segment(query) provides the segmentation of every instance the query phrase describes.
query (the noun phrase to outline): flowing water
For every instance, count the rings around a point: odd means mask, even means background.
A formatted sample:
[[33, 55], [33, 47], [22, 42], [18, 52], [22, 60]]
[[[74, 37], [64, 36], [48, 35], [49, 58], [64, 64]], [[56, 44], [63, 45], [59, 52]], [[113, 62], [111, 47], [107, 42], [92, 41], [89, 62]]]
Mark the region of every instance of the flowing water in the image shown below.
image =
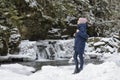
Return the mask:
[[[35, 42], [37, 43], [33, 46], [32, 47], [33, 48], [35, 49], [36, 53], [36, 60], [28, 61], [26, 59], [22, 58], [17, 58], [13, 57], [10, 59], [6, 61], [1, 62], [2, 64], [5, 63], [3, 64], [10, 63], [19, 63], [25, 65], [34, 67], [36, 70], [40, 70], [42, 66], [48, 65], [57, 66], [69, 65], [73, 65], [74, 63], [75, 62], [69, 63], [70, 58], [72, 57], [74, 52], [73, 47], [73, 40], [64, 40], [66, 41], [62, 40], [63, 41], [57, 40], [45, 40], [47, 41], [43, 40], [45, 41], [41, 41]], [[100, 64], [104, 62], [102, 61], [96, 57], [92, 58], [94, 59], [85, 59], [85, 64], [91, 63], [96, 64]], [[32, 46], [28, 46], [28, 47], [32, 48], [30, 47]]]

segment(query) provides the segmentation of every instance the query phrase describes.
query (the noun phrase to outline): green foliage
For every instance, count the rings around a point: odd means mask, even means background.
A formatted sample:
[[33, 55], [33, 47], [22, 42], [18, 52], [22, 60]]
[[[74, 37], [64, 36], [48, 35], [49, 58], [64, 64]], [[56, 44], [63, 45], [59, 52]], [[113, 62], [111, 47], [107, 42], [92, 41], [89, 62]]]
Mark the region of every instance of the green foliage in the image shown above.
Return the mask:
[[[109, 21], [113, 19], [119, 18], [119, 14], [120, 8], [119, 4], [119, 0], [113, 0], [115, 1], [109, 0], [111, 1], [107, 0], [29, 0], [31, 2], [27, 2], [24, 0], [1, 0], [0, 3], [0, 13], [2, 20], [0, 20], [0, 24], [5, 25], [7, 25], [9, 28], [18, 27], [23, 37], [24, 35], [24, 39], [31, 39], [35, 40], [40, 39], [44, 39], [49, 38], [48, 36], [49, 32], [52, 28], [56, 28], [60, 29], [59, 33], [61, 34], [60, 37], [62, 34], [66, 35], [66, 33], [71, 33], [67, 35], [72, 35], [72, 33], [73, 33], [75, 28], [74, 27], [73, 32], [69, 32], [73, 30], [68, 30], [70, 29], [72, 29], [70, 24], [75, 25], [76, 25], [76, 20], [80, 17], [87, 17], [90, 23], [91, 22], [90, 26], [94, 26], [96, 33], [98, 30], [99, 34], [101, 31], [102, 33], [103, 34], [99, 36], [105, 36], [103, 33], [107, 31], [103, 30], [105, 31], [101, 30], [100, 26], [101, 26], [105, 29], [109, 30], [111, 27], [108, 22], [103, 24], [104, 21]], [[34, 1], [36, 2], [36, 5], [32, 6], [31, 7], [31, 3]], [[24, 25], [25, 29], [23, 31], [23, 27]], [[90, 31], [93, 32], [93, 29]], [[50, 35], [53, 36], [55, 35]], [[94, 24], [95, 22], [95, 26]], [[66, 28], [67, 30], [65, 30]], [[116, 5], [117, 4], [119, 5]], [[113, 25], [112, 26], [113, 28]], [[27, 33], [24, 33], [25, 32]]]
[[[76, 28], [75, 28], [77, 21], [78, 18], [80, 17], [84, 17], [88, 18], [89, 23], [91, 24], [87, 25], [92, 27], [89, 27], [88, 32], [93, 36], [109, 36], [111, 32], [115, 31], [115, 32], [119, 31], [119, 27], [120, 11], [120, 2], [119, 0], [27, 0], [31, 2], [27, 2], [24, 0], [0, 0], [0, 25], [6, 26], [8, 30], [4, 30], [0, 29], [0, 47], [2, 43], [3, 46], [4, 44], [4, 51], [0, 50], [1, 52], [0, 53], [7, 53], [8, 49], [9, 38], [11, 34], [11, 30], [15, 27], [17, 27], [22, 36], [22, 39], [36, 40], [43, 39], [47, 39], [52, 38], [52, 39], [56, 38], [61, 38], [62, 35], [68, 35], [72, 37], [73, 33], [74, 33]], [[53, 29], [58, 29], [58, 31], [51, 33], [49, 32]], [[37, 3], [33, 5], [32, 2], [33, 2]], [[117, 26], [119, 26], [115, 29], [113, 29]]]

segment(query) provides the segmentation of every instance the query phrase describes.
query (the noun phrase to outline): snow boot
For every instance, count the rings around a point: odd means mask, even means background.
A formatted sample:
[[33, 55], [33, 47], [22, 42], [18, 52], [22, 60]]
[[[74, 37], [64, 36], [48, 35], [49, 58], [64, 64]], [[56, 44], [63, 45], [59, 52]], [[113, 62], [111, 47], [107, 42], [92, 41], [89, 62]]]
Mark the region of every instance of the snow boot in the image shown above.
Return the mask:
[[80, 70], [77, 68], [75, 68], [74, 72], [71, 74], [75, 74], [79, 73]]

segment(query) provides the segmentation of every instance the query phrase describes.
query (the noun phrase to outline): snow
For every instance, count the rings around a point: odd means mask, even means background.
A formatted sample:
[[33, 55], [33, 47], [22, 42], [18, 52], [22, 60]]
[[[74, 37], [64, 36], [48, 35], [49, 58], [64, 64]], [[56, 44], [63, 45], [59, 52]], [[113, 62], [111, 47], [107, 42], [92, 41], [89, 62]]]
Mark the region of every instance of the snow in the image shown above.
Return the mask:
[[106, 46], [106, 47], [110, 52], [114, 52], [115, 50], [115, 49], [109, 46]]
[[5, 30], [7, 30], [7, 27], [0, 25], [0, 29]]
[[35, 69], [32, 69], [28, 67], [18, 64], [13, 64], [1, 65], [0, 70], [0, 76], [1, 80], [120, 80], [119, 75], [120, 77], [120, 74], [117, 73], [120, 73], [120, 62], [119, 63], [116, 61], [120, 61], [120, 56], [119, 54], [107, 54], [103, 56], [105, 57], [104, 58], [105, 62], [101, 64], [97, 65], [92, 64], [90, 63], [84, 66], [83, 72], [82, 70], [80, 73], [76, 74], [72, 74], [72, 73], [74, 70], [74, 65], [66, 66], [43, 66], [41, 70], [40, 70], [35, 73], [30, 74], [32, 75], [26, 75], [26, 73], [28, 73], [34, 70]]
[[37, 6], [37, 1], [35, 0], [31, 2], [29, 6], [32, 7]]
[[38, 53], [38, 59], [45, 58], [46, 59], [50, 59], [52, 55], [54, 58], [55, 59], [57, 59], [55, 60], [62, 58], [71, 58], [73, 54], [74, 50], [73, 49], [73, 39], [69, 39], [71, 40], [46, 40], [42, 41], [42, 40], [37, 42], [38, 50], [39, 50]]
[[32, 7], [36, 7], [37, 5], [37, 1], [35, 0], [25, 0], [26, 3], [29, 3], [29, 6]]
[[94, 46], [104, 45], [106, 43], [104, 42], [98, 42], [94, 43]]
[[105, 54], [104, 55], [102, 58], [103, 60], [109, 62], [113, 62], [117, 64], [119, 67], [120, 65], [120, 54], [114, 53], [116, 54], [109, 54], [111, 53], [107, 54], [109, 53]]
[[9, 42], [14, 42], [14, 43], [19, 41], [20, 39], [20, 34], [12, 34], [11, 36], [10, 34]]
[[85, 53], [84, 57], [87, 59], [89, 59], [91, 57], [97, 57], [99, 60], [103, 55], [104, 54], [97, 53], [93, 51], [94, 52], [89, 52]]
[[[99, 52], [102, 48], [97, 48], [95, 51], [94, 46], [96, 46], [103, 44], [102, 45], [107, 42], [115, 45], [118, 46], [118, 43], [116, 42], [111, 38], [104, 38], [99, 41], [94, 44], [94, 43], [86, 43], [86, 51], [84, 56], [89, 58], [90, 59], [88, 55], [95, 55], [100, 56], [101, 60], [105, 61], [104, 62], [104, 63], [97, 65], [90, 63], [84, 66], [84, 70], [79, 73], [74, 75], [74, 74], [71, 73], [74, 71], [74, 65], [62, 66], [49, 66], [51, 65], [46, 66], [42, 66], [42, 69], [34, 73], [31, 73], [35, 71], [35, 69], [31, 67], [25, 66], [17, 63], [13, 64], [2, 64], [0, 67], [0, 79], [3, 80], [120, 80], [119, 76], [120, 76], [119, 72], [120, 74], [120, 55], [117, 51], [117, 47], [112, 47], [108, 45], [105, 45], [103, 48], [107, 48], [110, 52], [105, 52], [100, 54]], [[48, 48], [50, 47], [54, 48], [54, 52], [56, 52], [55, 56], [58, 60], [59, 57], [65, 57], [72, 56], [74, 52], [73, 50], [73, 46], [74, 42], [73, 39], [69, 39], [71, 40], [57, 40], [56, 44], [53, 46], [50, 44], [48, 44], [49, 40], [45, 41], [44, 44], [40, 44], [41, 42], [37, 45], [45, 45], [46, 44]], [[37, 48], [36, 41], [34, 41], [24, 40], [24, 42], [23, 40], [19, 46], [20, 47], [20, 51], [19, 55], [9, 55], [4, 57], [4, 58], [11, 57], [18, 57], [16, 58], [23, 57], [28, 57], [34, 60], [36, 58], [37, 50], [38, 52]], [[49, 59], [41, 58], [37, 61], [46, 61]], [[73, 59], [72, 57], [69, 62], [70, 64], [73, 60]], [[95, 45], [93, 46], [92, 46], [93, 44]], [[110, 53], [113, 52], [113, 54]], [[0, 58], [1, 60], [1, 56]], [[54, 40], [53, 41], [54, 43]]]
[[60, 29], [53, 28], [48, 32], [51, 33], [57, 33]]
[[30, 0], [24, 0], [28, 3]]
[[[20, 49], [20, 53], [18, 54], [22, 56], [20, 57], [24, 56], [31, 59], [32, 60], [38, 59], [40, 61], [42, 59], [53, 59], [53, 58], [57, 60], [58, 59], [67, 58], [71, 58], [73, 56], [74, 52], [73, 47], [74, 49], [74, 39], [70, 39], [66, 40], [45, 40], [35, 41], [23, 40], [20, 45], [19, 47]], [[97, 53], [98, 56], [100, 54], [101, 56], [101, 53], [112, 53], [112, 54], [118, 51], [117, 48], [118, 50], [119, 44], [120, 42], [116, 40], [117, 39], [110, 37], [112, 38], [100, 38], [100, 41], [98, 41], [94, 43], [93, 41], [91, 42], [87, 42], [86, 45], [85, 50], [85, 54], [90, 55], [94, 55]], [[95, 54], [93, 54], [94, 52]]]
[[109, 42], [110, 40], [110, 38], [102, 38], [101, 41], [105, 42]]
[[36, 59], [37, 49], [36, 45], [36, 41], [23, 40], [19, 46], [20, 50], [20, 51], [19, 55], [26, 56], [30, 58], [31, 60], [35, 60]]
[[34, 73], [35, 69], [31, 67], [23, 66], [17, 63], [13, 64], [7, 64], [1, 65], [0, 70], [2, 69], [3, 70], [9, 71], [19, 74], [26, 75], [30, 75], [33, 71]]
[[[57, 48], [57, 53], [58, 57], [56, 58], [63, 57], [72, 57], [73, 53], [74, 53], [73, 46], [74, 43], [73, 39], [68, 39], [70, 40], [61, 40], [57, 43], [62, 46], [63, 50], [60, 49], [59, 51]], [[60, 52], [62, 53], [59, 53]]]
[[119, 80], [119, 77], [118, 76], [120, 76], [119, 74], [117, 75], [116, 74], [120, 72], [120, 69], [115, 63], [111, 62], [106, 62], [100, 65], [97, 65], [89, 64], [84, 68], [83, 72], [82, 72], [77, 76], [81, 77], [78, 79], [85, 80], [90, 80], [88, 79], [95, 80]]
[[3, 80], [24, 80], [28, 77], [23, 75], [17, 74], [15, 73], [10, 71], [4, 70], [0, 70], [0, 79]]

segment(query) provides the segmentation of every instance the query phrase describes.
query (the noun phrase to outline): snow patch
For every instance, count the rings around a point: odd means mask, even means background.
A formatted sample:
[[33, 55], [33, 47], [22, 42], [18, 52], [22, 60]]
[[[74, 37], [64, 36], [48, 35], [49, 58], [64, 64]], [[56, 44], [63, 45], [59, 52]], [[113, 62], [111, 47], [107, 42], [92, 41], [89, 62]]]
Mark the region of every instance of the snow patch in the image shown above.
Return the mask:
[[95, 45], [93, 46], [98, 46], [103, 45], [106, 43], [104, 42], [97, 42], [93, 44]]
[[14, 73], [24, 75], [28, 75], [33, 74], [31, 73], [35, 71], [36, 70], [32, 67], [29, 67], [21, 65], [17, 63], [15, 64], [7, 64], [1, 65], [0, 70], [4, 70], [9, 72], [10, 71]]
[[32, 7], [37, 7], [37, 1], [35, 0], [25, 0], [26, 3], [29, 3], [29, 6]]
[[[94, 80], [119, 80], [119, 78], [120, 74], [117, 73], [120, 73], [120, 67], [117, 65], [115, 60], [118, 60], [116, 59], [120, 60], [120, 59], [119, 59], [120, 55], [114, 54], [107, 54], [103, 56], [107, 57], [106, 62], [102, 63], [104, 64], [97, 65], [91, 64], [91, 63], [87, 65], [85, 65], [83, 70], [79, 73], [75, 75], [72, 74], [73, 70], [74, 72], [74, 68], [73, 64], [72, 66], [48, 66], [50, 65], [46, 66], [43, 66], [41, 70], [28, 76], [28, 75], [25, 74], [30, 72], [28, 71], [34, 71], [32, 70], [27, 67], [23, 66], [19, 64], [15, 64], [1, 65], [0, 70], [0, 76], [1, 80], [17, 80], [15, 79], [20, 80], [91, 80], [89, 79]], [[7, 75], [8, 74], [10, 75]]]
[[113, 62], [117, 64], [119, 67], [120, 65], [120, 54], [115, 54], [117, 53], [113, 54], [109, 54], [111, 53], [107, 54], [109, 53], [106, 54], [105, 53], [101, 59], [103, 59], [105, 61], [109, 62]]

